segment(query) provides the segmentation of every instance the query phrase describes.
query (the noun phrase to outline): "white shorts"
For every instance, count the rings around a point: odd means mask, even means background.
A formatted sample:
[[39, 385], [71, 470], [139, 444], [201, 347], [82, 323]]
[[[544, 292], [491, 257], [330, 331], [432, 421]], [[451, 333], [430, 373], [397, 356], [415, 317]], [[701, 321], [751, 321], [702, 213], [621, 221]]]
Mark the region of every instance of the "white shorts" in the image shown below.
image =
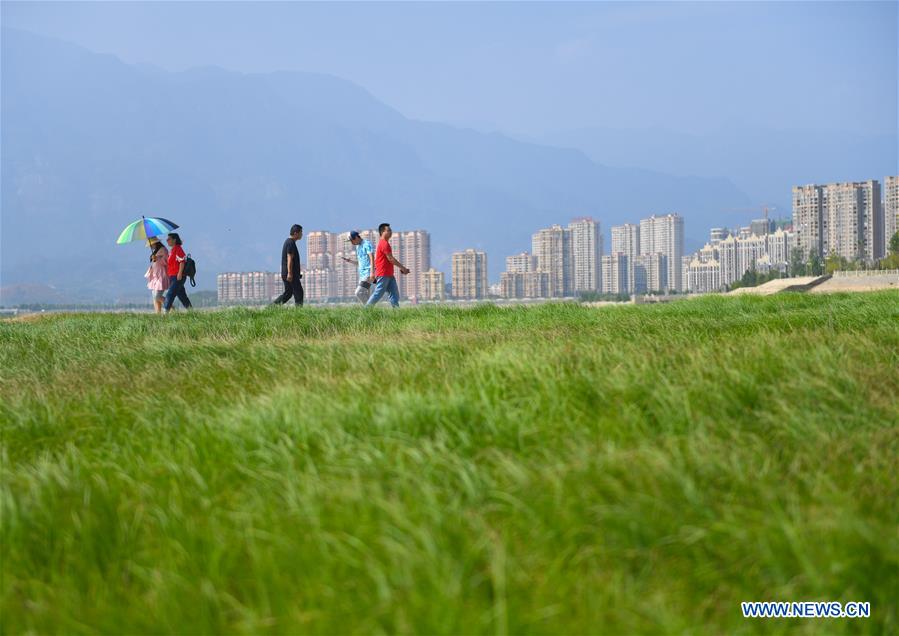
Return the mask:
[[[355, 296], [361, 303], [365, 304], [370, 296], [372, 284], [365, 280], [361, 280], [358, 285], [355, 291]], [[366, 282], [367, 286], [362, 284]]]

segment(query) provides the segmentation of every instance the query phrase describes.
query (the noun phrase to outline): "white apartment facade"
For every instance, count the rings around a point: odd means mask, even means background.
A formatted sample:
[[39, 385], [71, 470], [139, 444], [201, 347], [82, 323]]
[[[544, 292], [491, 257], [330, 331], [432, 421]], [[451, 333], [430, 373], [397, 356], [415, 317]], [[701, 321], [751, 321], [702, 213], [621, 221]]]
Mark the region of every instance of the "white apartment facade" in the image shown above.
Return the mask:
[[669, 289], [669, 261], [667, 255], [660, 253], [653, 253], [641, 256], [640, 259], [645, 270], [646, 288], [646, 292], [655, 293], [667, 293]]
[[628, 258], [628, 266], [627, 285], [629, 293], [644, 293], [639, 290], [635, 278], [636, 274], [634, 268], [642, 266], [636, 258], [641, 255], [640, 246], [640, 226], [637, 224], [626, 223], [618, 226], [611, 227], [611, 242], [610, 253], [624, 253]]
[[225, 305], [234, 304], [270, 302], [284, 291], [280, 273], [258, 271], [254, 272], [229, 272], [217, 274], [217, 296], [219, 304]]
[[457, 252], [452, 255], [452, 292], [454, 297], [464, 299], [478, 299], [487, 297], [488, 293], [487, 264], [487, 256], [485, 252], [467, 248], [464, 252]]
[[681, 291], [683, 286], [682, 273], [682, 259], [684, 255], [684, 222], [683, 217], [675, 213], [662, 216], [653, 215], [649, 218], [640, 220], [640, 252], [643, 256], [657, 253], [664, 254], [667, 258], [667, 289]]
[[860, 182], [845, 182], [822, 185], [813, 184], [793, 187], [793, 227], [797, 234], [797, 244], [805, 260], [812, 251], [823, 257], [836, 255], [851, 261], [859, 260], [871, 262], [884, 256], [885, 242], [884, 206], [881, 197], [881, 187], [877, 179]]
[[536, 260], [538, 271], [547, 273], [549, 277], [549, 296], [556, 297], [572, 296], [573, 292], [573, 263], [571, 245], [571, 231], [559, 225], [554, 225], [549, 228], [540, 229], [532, 236], [532, 253]]
[[626, 255], [622, 253], [614, 253], [602, 256], [602, 285], [601, 292], [608, 294], [628, 294], [627, 284], [628, 266], [628, 259]]
[[421, 274], [421, 300], [430, 301], [441, 301], [445, 300], [445, 276], [444, 272], [432, 268]]
[[792, 226], [797, 235], [797, 247], [801, 250], [803, 261], [813, 252], [823, 256], [825, 249], [824, 238], [825, 234], [824, 219], [824, 188], [818, 185], [811, 184], [803, 186], [794, 186], [792, 190]]
[[338, 300], [336, 281], [336, 274], [334, 270], [330, 268], [323, 269], [308, 269], [303, 272], [303, 277], [302, 282], [304, 290], [304, 297], [309, 300], [321, 301], [334, 300]]
[[536, 271], [536, 260], [528, 251], [506, 257], [506, 271], [510, 273], [522, 273]]
[[[796, 243], [796, 234], [782, 229], [778, 229], [766, 236], [751, 234], [744, 238], [732, 234], [718, 241], [717, 245], [707, 244], [692, 257], [689, 263], [684, 265], [686, 273], [685, 289], [692, 292], [715, 291], [707, 288], [713, 281], [720, 287], [727, 286], [740, 279], [746, 271], [754, 267], [761, 272], [766, 272], [772, 269], [785, 272], [789, 266], [791, 256]], [[712, 278], [707, 268], [702, 268], [697, 275], [693, 277], [693, 269], [711, 262], [715, 263], [719, 273], [716, 278]], [[702, 286], [698, 290], [695, 285]]]
[[884, 182], [883, 194], [884, 206], [884, 253], [888, 251], [891, 238], [899, 231], [899, 176], [886, 176]]
[[571, 290], [575, 295], [582, 292], [595, 292], [599, 290], [601, 285], [601, 263], [603, 239], [600, 230], [600, 223], [589, 217], [583, 217], [572, 220], [567, 227], [570, 235], [571, 257], [571, 265], [573, 278]]
[[[410, 275], [400, 275], [396, 277], [401, 299], [413, 299], [421, 297], [421, 275], [431, 269], [431, 249], [429, 232], [420, 230], [394, 231], [391, 241], [391, 247], [396, 258], [410, 269]], [[376, 242], [372, 245], [377, 246]]]
[[702, 261], [695, 257], [690, 263], [688, 277], [689, 275], [688, 289], [694, 293], [702, 293], [717, 292], [722, 289], [721, 274], [721, 269], [720, 265], [716, 260]]
[[507, 299], [517, 299], [524, 298], [524, 277], [525, 272], [511, 271], [507, 271], [500, 274], [500, 296]]
[[544, 298], [550, 297], [551, 287], [550, 273], [537, 271], [522, 274], [524, 282], [524, 297], [529, 299]]

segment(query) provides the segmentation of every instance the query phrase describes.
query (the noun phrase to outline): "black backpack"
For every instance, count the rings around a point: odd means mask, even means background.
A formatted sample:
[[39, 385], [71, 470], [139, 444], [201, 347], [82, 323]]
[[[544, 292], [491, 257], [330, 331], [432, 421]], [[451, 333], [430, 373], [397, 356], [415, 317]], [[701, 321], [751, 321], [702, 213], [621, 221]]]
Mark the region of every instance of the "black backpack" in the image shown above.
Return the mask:
[[195, 277], [197, 269], [195, 261], [192, 258], [190, 252], [186, 256], [183, 273], [184, 278], [189, 280], [192, 287], [196, 287]]

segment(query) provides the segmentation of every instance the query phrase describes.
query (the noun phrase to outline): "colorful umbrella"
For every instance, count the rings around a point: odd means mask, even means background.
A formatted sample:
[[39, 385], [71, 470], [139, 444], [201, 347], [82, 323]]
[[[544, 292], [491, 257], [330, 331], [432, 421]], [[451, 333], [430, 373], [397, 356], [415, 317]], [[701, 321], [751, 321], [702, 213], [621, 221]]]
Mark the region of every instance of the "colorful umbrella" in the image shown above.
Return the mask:
[[117, 244], [124, 244], [136, 241], [146, 241], [148, 238], [162, 235], [173, 231], [180, 226], [171, 221], [163, 218], [155, 217], [143, 217], [142, 215], [141, 219], [129, 224], [121, 233], [117, 240]]

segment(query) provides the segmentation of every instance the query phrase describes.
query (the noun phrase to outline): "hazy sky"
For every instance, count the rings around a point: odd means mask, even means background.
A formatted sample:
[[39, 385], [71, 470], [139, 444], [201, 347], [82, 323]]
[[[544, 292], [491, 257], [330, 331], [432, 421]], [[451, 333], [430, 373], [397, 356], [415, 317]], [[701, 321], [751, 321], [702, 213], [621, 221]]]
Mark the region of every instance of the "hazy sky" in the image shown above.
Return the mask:
[[2, 24], [75, 42], [93, 50], [173, 70], [202, 65], [216, 65], [239, 71], [305, 70], [330, 73], [356, 82], [408, 116], [532, 135], [587, 126], [623, 128], [660, 127], [698, 133], [733, 124], [778, 128], [833, 129], [869, 133], [897, 132], [897, 2], [890, 2], [598, 3], [319, 3], [315, 4], [220, 2], [178, 3], [2, 3]]

